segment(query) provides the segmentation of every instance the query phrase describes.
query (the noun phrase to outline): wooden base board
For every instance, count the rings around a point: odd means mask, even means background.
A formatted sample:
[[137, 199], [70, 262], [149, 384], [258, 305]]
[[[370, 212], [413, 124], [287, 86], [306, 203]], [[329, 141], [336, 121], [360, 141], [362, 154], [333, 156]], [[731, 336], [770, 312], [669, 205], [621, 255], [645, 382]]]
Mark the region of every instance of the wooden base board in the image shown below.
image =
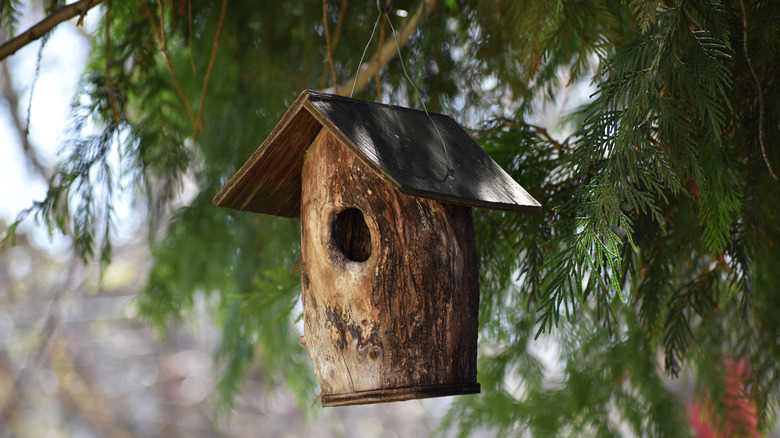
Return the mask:
[[467, 383], [465, 384], [455, 384], [414, 387], [384, 389], [341, 394], [334, 394], [322, 395], [322, 407], [382, 403], [427, 398], [471, 394], [480, 393], [480, 385], [477, 383]]

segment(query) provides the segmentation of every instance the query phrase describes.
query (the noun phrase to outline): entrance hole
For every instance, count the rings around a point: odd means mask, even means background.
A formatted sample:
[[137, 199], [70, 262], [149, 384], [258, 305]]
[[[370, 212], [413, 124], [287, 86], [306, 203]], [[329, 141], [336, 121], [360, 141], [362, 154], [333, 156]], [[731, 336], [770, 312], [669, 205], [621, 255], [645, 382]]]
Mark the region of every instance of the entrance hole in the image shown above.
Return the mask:
[[347, 259], [357, 262], [364, 262], [371, 256], [371, 240], [370, 231], [366, 223], [363, 213], [358, 208], [348, 208], [338, 214], [333, 223], [331, 233], [335, 245], [344, 255]]

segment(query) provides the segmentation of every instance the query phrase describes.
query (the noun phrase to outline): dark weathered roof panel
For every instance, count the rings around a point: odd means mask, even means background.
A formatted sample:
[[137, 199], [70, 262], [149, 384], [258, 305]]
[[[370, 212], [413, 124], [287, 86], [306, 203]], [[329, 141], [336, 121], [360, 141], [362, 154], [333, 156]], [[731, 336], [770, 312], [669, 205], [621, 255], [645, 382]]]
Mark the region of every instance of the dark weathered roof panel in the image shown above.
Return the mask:
[[[324, 116], [323, 123], [332, 131], [336, 129], [349, 141], [345, 143], [375, 170], [384, 175], [386, 180], [400, 191], [406, 194], [466, 205], [511, 210], [534, 210], [539, 208], [539, 204], [483, 151], [479, 145], [449, 116], [434, 113], [430, 113], [430, 120], [424, 111], [375, 103], [309, 91], [311, 106]], [[448, 177], [448, 165], [455, 170]]]
[[[539, 209], [540, 204], [496, 164], [450, 116], [431, 113], [431, 120], [423, 111], [364, 101], [306, 90], [300, 95], [264, 142], [213, 200], [217, 206], [295, 218], [299, 215], [301, 186], [301, 169], [305, 152], [323, 125], [365, 164], [381, 175], [386, 182], [405, 194], [465, 205], [507, 210], [532, 211]], [[448, 166], [455, 170], [448, 175]]]

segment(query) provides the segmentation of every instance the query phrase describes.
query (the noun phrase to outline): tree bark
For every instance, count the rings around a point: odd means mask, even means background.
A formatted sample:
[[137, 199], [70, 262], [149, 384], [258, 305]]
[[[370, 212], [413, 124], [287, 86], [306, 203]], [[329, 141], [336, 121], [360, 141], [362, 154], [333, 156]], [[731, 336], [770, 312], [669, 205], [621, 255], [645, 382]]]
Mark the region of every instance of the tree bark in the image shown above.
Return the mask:
[[78, 15], [85, 15], [87, 11], [103, 2], [105, 0], [81, 0], [60, 8], [50, 14], [42, 20], [18, 36], [0, 45], [0, 61], [14, 54], [20, 49], [43, 36], [52, 29], [61, 23]]

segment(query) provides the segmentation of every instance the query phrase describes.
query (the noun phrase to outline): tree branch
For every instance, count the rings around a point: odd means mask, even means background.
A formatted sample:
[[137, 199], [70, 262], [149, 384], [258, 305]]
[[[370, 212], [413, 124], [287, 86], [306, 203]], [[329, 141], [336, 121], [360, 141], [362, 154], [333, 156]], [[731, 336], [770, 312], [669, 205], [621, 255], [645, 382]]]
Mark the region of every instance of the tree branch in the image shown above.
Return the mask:
[[203, 129], [198, 121], [192, 105], [183, 90], [180, 83], [178, 76], [167, 48], [167, 41], [165, 36], [163, 2], [159, 6], [160, 9], [159, 20], [160, 25], [158, 29], [157, 21], [145, 2], [138, 0], [137, 2], [143, 14], [147, 19], [158, 42], [162, 51], [167, 68], [171, 74], [173, 86], [175, 91], [185, 108], [196, 129]]
[[0, 96], [4, 97], [8, 104], [9, 108], [9, 112], [15, 129], [18, 135], [23, 154], [26, 158], [34, 170], [46, 181], [50, 179], [49, 171], [46, 166], [42, 163], [26, 131], [24, 121], [18, 112], [19, 102], [19, 95], [13, 87], [11, 75], [6, 63], [0, 63]]
[[322, 0], [323, 12], [323, 17], [322, 19], [324, 27], [326, 42], [327, 60], [331, 70], [333, 79], [333, 84], [335, 88], [336, 93], [338, 93], [338, 80], [337, 75], [333, 58], [333, 48], [329, 28], [329, 24], [327, 6], [327, 0]]
[[[364, 89], [379, 70], [383, 67], [393, 58], [397, 55], [397, 49], [394, 40], [390, 39], [381, 47], [376, 56], [359, 66], [356, 74], [357, 78], [355, 87], [355, 91], [360, 91]], [[404, 27], [397, 32], [398, 42], [400, 46], [404, 46], [419, 25], [423, 17], [431, 13], [435, 8], [438, 0], [422, 0], [419, 6], [415, 12], [410, 18]], [[323, 91], [330, 93], [338, 94], [346, 96], [352, 88], [352, 84], [355, 83], [355, 76], [353, 76], [337, 86], [338, 92], [333, 88], [329, 88]]]
[[208, 84], [214, 64], [218, 47], [219, 40], [223, 26], [227, 7], [227, 0], [223, 0], [218, 23], [214, 38], [213, 45], [209, 61], [203, 83], [200, 101], [197, 114], [194, 130], [192, 136], [192, 151], [194, 152], [196, 137], [199, 129], [203, 131], [202, 122], [202, 116]]
[[743, 49], [749, 70], [753, 78], [756, 85], [759, 110], [758, 131], [758, 139], [764, 161], [771, 176], [776, 182], [780, 182], [780, 180], [772, 167], [766, 152], [763, 133], [764, 113], [764, 105], [763, 92], [760, 79], [752, 63], [752, 61], [748, 53], [748, 33], [747, 12], [744, 4], [744, 0], [740, 0], [740, 4], [742, 12], [743, 30]]
[[105, 1], [103, 0], [81, 0], [58, 9], [50, 14], [45, 18], [18, 36], [0, 45], [0, 61], [12, 55], [25, 46], [40, 38], [61, 23], [79, 15], [83, 16], [90, 9]]

